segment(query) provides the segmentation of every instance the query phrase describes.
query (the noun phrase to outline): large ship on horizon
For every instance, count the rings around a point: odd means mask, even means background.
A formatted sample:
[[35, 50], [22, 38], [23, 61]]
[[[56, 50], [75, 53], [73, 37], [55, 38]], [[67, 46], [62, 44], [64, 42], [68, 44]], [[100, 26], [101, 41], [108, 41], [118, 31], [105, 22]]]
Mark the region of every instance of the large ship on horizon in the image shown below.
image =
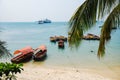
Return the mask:
[[47, 19], [43, 20], [39, 20], [38, 23], [39, 24], [47, 23], [51, 23], [51, 20]]

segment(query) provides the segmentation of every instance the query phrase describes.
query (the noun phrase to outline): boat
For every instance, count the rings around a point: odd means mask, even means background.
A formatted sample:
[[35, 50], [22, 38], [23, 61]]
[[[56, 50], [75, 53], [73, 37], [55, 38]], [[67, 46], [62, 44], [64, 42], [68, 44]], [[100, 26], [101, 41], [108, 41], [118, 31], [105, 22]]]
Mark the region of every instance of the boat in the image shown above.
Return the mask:
[[65, 41], [66, 43], [67, 41], [67, 37], [61, 36], [51, 36], [50, 39], [51, 42], [55, 42], [61, 40]]
[[96, 35], [89, 33], [85, 36], [83, 36], [83, 39], [86, 40], [100, 40], [100, 37]]
[[51, 23], [51, 20], [47, 19], [43, 20], [39, 20], [38, 23], [39, 24], [50, 23]]
[[37, 49], [36, 48], [34, 52], [33, 59], [36, 61], [41, 61], [45, 59], [47, 55], [46, 52], [47, 54], [47, 49], [45, 45], [43, 45], [39, 46]]
[[33, 51], [32, 47], [28, 46], [27, 47], [17, 50], [14, 52], [14, 56], [11, 60], [11, 62], [16, 63], [20, 63], [28, 61], [32, 58], [33, 52]]
[[56, 42], [56, 38], [54, 37], [50, 37], [50, 41], [52, 42]]
[[67, 37], [61, 36], [59, 36], [58, 39], [60, 40], [67, 41]]
[[43, 20], [44, 23], [51, 23], [51, 20], [47, 19]]
[[59, 40], [58, 43], [58, 47], [60, 48], [64, 48], [64, 41], [63, 40]]
[[[116, 27], [112, 27], [113, 30], [116, 30], [118, 28]], [[99, 26], [99, 28], [102, 28], [102, 26]]]
[[112, 29], [117, 29], [117, 27], [112, 27]]
[[45, 22], [43, 20], [39, 20], [38, 23], [39, 24], [43, 24]]

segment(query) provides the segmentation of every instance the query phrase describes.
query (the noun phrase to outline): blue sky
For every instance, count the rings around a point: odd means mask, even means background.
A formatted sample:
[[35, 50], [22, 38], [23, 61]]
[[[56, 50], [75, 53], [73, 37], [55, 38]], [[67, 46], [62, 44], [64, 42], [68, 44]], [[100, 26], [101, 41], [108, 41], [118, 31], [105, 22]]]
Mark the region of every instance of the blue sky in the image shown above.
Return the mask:
[[47, 18], [52, 20], [53, 21], [68, 21], [75, 11], [85, 0], [0, 0], [0, 21], [3, 22], [7, 21], [8, 22], [14, 22], [18, 21], [16, 22], [31, 21], [29, 22], [33, 21], [37, 21], [38, 20]]

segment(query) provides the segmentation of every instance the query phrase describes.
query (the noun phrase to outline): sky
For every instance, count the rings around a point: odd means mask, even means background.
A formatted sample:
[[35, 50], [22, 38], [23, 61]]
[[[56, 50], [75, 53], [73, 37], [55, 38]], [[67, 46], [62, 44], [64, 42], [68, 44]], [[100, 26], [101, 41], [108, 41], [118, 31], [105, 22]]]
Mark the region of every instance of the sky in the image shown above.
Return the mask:
[[28, 22], [37, 21], [42, 19], [46, 19], [46, 18], [51, 20], [54, 21], [68, 21], [74, 13], [76, 10], [85, 0], [0, 0], [0, 22]]

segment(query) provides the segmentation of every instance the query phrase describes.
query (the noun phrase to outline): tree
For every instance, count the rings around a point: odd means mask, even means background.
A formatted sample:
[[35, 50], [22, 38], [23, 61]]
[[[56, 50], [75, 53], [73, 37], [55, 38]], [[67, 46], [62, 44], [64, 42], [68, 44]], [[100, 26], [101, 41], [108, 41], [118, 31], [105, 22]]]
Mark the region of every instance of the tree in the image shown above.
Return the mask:
[[105, 17], [106, 16], [108, 17], [105, 20], [104, 24], [102, 26], [100, 38], [100, 41], [98, 51], [98, 57], [102, 57], [105, 53], [105, 44], [110, 40], [111, 36], [110, 33], [111, 35], [112, 29], [113, 27], [117, 28], [119, 27], [120, 17], [120, 0], [85, 0], [85, 1], [76, 11], [71, 18], [69, 22], [70, 22], [70, 30], [69, 43], [72, 47], [73, 45], [77, 47], [78, 47], [83, 36], [84, 32], [85, 32], [93, 26], [96, 22], [96, 20], [99, 20]]
[[8, 56], [12, 56], [11, 55], [5, 46], [5, 42], [0, 40], [0, 56], [4, 54], [7, 54]]
[[1, 41], [0, 39], [0, 58], [5, 57], [3, 58], [7, 58], [12, 57], [12, 53], [11, 55], [9, 51], [5, 46], [6, 42], [5, 41]]

